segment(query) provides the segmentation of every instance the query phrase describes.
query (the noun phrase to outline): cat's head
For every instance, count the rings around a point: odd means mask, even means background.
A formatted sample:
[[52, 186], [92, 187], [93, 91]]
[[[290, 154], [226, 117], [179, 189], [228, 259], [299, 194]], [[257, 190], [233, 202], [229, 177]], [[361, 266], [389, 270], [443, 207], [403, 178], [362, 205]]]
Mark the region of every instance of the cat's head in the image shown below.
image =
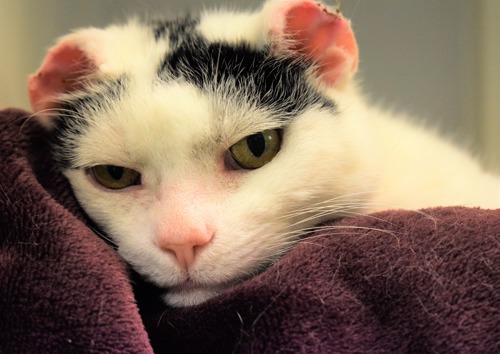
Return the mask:
[[200, 16], [145, 24], [135, 21], [102, 29], [82, 29], [62, 38], [48, 53], [38, 72], [29, 78], [30, 98], [40, 120], [52, 130], [55, 156], [86, 212], [114, 241], [123, 257], [141, 273], [168, 290], [165, 300], [172, 305], [187, 305], [199, 303], [219, 293], [239, 280], [254, 275], [288, 249], [304, 231], [327, 219], [362, 211], [365, 195], [356, 193], [368, 191], [371, 177], [365, 152], [365, 135], [361, 134], [356, 109], [343, 104], [358, 65], [358, 49], [349, 21], [333, 10], [310, 0], [274, 1], [266, 2], [261, 10], [253, 13], [207, 12]]

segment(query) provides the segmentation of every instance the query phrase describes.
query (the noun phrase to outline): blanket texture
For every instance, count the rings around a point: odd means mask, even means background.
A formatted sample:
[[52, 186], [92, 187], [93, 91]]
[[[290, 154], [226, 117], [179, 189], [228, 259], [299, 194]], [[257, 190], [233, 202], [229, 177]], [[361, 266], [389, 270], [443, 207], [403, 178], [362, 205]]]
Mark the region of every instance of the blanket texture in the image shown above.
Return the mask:
[[68, 184], [51, 160], [45, 131], [32, 120], [27, 120], [28, 113], [17, 110], [4, 110], [0, 117], [0, 353], [72, 353], [76, 352], [159, 353], [492, 353], [500, 352], [500, 210], [486, 210], [455, 207], [429, 209], [422, 212], [391, 211], [326, 223], [331, 227], [310, 236], [266, 271], [204, 304], [187, 308], [168, 308], [159, 301], [159, 291], [129, 271], [116, 252], [92, 231], [92, 227], [75, 200]]

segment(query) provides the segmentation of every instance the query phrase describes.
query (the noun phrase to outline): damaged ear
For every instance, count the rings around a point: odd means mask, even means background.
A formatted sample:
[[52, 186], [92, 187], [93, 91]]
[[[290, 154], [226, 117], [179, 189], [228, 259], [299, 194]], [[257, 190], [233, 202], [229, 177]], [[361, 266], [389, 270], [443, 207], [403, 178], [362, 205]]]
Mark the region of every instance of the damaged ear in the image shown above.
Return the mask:
[[95, 38], [99, 30], [91, 29], [68, 35], [60, 39], [57, 44], [50, 49], [40, 67], [35, 73], [29, 76], [28, 81], [28, 90], [30, 102], [34, 113], [40, 113], [39, 118], [42, 124], [50, 127], [51, 115], [43, 112], [58, 107], [61, 103], [61, 96], [75, 92], [83, 88], [87, 80], [98, 70], [99, 64], [98, 52]]
[[315, 64], [315, 76], [323, 83], [330, 87], [341, 88], [348, 83], [357, 70], [358, 62], [358, 46], [349, 20], [345, 19], [340, 13], [312, 0], [270, 0], [263, 10], [270, 15], [269, 21], [270, 25], [269, 37], [274, 50], [283, 55], [301, 56]]

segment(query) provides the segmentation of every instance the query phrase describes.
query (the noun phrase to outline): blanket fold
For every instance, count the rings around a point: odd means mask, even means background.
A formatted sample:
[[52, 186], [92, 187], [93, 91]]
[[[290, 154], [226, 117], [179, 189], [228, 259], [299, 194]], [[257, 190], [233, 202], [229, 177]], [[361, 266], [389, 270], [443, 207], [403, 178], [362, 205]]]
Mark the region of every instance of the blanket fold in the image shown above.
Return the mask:
[[330, 223], [331, 229], [320, 232], [303, 242], [267, 271], [218, 298], [195, 309], [171, 309], [150, 318], [144, 316], [153, 340], [164, 340], [157, 348], [177, 349], [168, 352], [184, 352], [188, 348], [190, 353], [216, 352], [273, 353], [277, 352], [364, 353], [410, 352], [415, 353], [493, 353], [497, 351], [500, 332], [499, 261], [500, 211], [459, 208], [426, 209], [426, 214], [403, 211], [392, 211]]
[[257, 276], [236, 286], [220, 296], [198, 306], [183, 308], [168, 308], [159, 299], [160, 291], [129, 271], [116, 252], [97, 236], [75, 199], [68, 184], [50, 158], [46, 132], [23, 111], [13, 109], [0, 112], [0, 353], [79, 353], [83, 352], [150, 353], [384, 353], [392, 352], [431, 353], [494, 353], [500, 351], [500, 211], [460, 207], [433, 208], [421, 211], [390, 211], [329, 222], [294, 248], [275, 264]]
[[28, 113], [15, 110], [5, 110], [0, 115], [0, 235], [0, 352], [11, 353], [33, 353], [112, 352], [151, 353], [152, 349], [137, 309], [124, 265], [118, 256], [86, 226], [85, 219], [71, 193], [69, 186], [51, 161], [45, 131], [32, 121], [26, 120]]

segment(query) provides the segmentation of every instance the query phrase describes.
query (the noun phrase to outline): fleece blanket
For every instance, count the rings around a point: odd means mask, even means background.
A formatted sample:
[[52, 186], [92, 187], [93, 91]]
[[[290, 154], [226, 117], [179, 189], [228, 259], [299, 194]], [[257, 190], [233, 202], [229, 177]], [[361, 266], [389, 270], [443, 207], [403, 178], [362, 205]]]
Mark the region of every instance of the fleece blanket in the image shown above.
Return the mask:
[[68, 184], [51, 161], [46, 132], [22, 110], [4, 110], [0, 117], [0, 352], [15, 353], [301, 353], [492, 353], [500, 352], [500, 210], [487, 210], [452, 207], [413, 211], [392, 211], [328, 222], [329, 228], [311, 235], [267, 270], [206, 303], [189, 308], [168, 308], [158, 299], [159, 290], [131, 272], [113, 249], [93, 231], [92, 223], [87, 219], [74, 198]]

